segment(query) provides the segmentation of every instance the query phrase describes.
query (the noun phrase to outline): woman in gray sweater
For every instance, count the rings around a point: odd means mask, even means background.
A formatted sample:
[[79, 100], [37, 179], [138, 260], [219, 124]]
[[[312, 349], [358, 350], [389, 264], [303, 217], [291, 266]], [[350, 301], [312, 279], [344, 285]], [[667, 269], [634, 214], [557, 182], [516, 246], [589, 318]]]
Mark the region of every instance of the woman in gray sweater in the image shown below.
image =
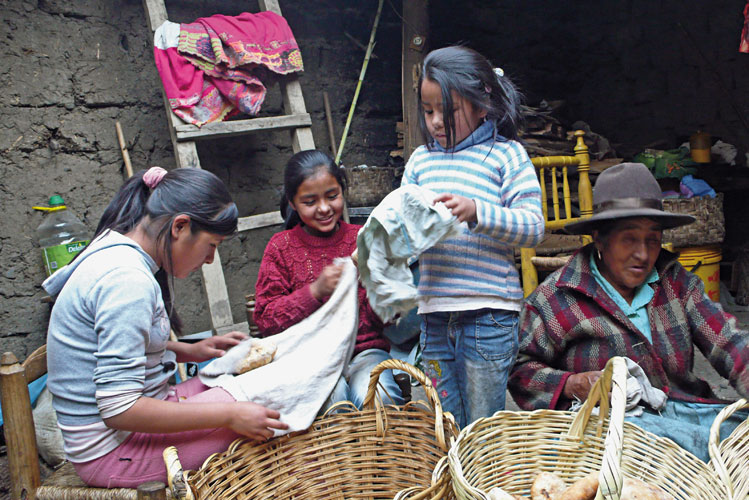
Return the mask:
[[273, 436], [273, 429], [285, 429], [278, 412], [250, 402], [236, 402], [224, 389], [204, 386], [197, 377], [176, 386], [167, 385], [179, 362], [202, 361], [218, 356], [247, 336], [236, 332], [191, 344], [169, 341], [170, 327], [179, 331], [179, 323], [171, 305], [170, 284], [172, 278], [184, 278], [213, 259], [217, 245], [236, 232], [238, 212], [225, 186], [215, 175], [201, 169], [185, 168], [169, 171], [156, 167], [137, 173], [124, 184], [103, 214], [92, 243], [72, 262], [52, 275], [42, 284], [49, 294], [58, 295], [51, 315], [48, 336], [48, 384], [63, 435], [66, 455], [86, 484], [103, 487], [133, 487], [150, 480], [167, 481], [162, 455], [164, 447], [178, 445], [183, 466], [196, 470], [210, 454], [224, 450], [241, 435], [261, 441]]

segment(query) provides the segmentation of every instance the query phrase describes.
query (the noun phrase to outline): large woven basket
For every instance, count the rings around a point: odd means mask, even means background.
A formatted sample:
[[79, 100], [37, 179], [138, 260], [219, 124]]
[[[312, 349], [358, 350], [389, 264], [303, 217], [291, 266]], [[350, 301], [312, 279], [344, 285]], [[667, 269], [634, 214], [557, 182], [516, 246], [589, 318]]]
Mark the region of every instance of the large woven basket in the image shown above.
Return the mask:
[[663, 200], [664, 210], [674, 213], [679, 213], [693, 216], [697, 219], [694, 223], [672, 229], [666, 229], [663, 234], [663, 243], [672, 243], [675, 248], [683, 248], [697, 246], [714, 245], [722, 243], [725, 236], [725, 223], [723, 209], [723, 193], [717, 193], [716, 197], [703, 196], [688, 198], [668, 198]]
[[726, 485], [728, 491], [727, 500], [744, 500], [749, 499], [749, 419], [743, 422], [724, 440], [720, 443], [720, 425], [733, 414], [737, 411], [749, 408], [749, 400], [742, 399], [723, 409], [717, 416], [711, 428], [710, 434], [709, 449], [711, 459], [710, 463], [715, 469]]
[[[427, 499], [452, 497], [448, 474], [438, 474], [432, 479], [433, 470], [457, 435], [457, 428], [452, 415], [443, 412], [436, 391], [421, 371], [406, 363], [392, 359], [381, 363], [373, 370], [362, 410], [358, 410], [349, 403], [335, 405], [324, 416], [317, 418], [308, 430], [290, 434], [260, 444], [243, 440], [233, 442], [227, 451], [208, 458], [197, 472], [186, 471], [187, 482], [197, 499], [322, 499]], [[401, 406], [383, 405], [376, 392], [379, 376], [385, 369], [398, 369], [408, 373], [423, 385], [428, 401], [411, 402]]]
[[[453, 487], [458, 499], [489, 499], [488, 492], [499, 486], [508, 493], [527, 496], [535, 477], [541, 472], [554, 472], [568, 484], [591, 473], [598, 473], [600, 485], [596, 499], [619, 499], [622, 485], [622, 474], [658, 486], [680, 500], [726, 500], [726, 488], [712, 469], [668, 439], [659, 438], [623, 420], [626, 395], [626, 364], [623, 358], [612, 358], [580, 411], [576, 413], [552, 410], [538, 410], [531, 412], [499, 411], [490, 417], [479, 419], [463, 429], [448, 455]], [[601, 416], [608, 414], [608, 392], [611, 391], [611, 419], [591, 415], [594, 405], [600, 403]]]

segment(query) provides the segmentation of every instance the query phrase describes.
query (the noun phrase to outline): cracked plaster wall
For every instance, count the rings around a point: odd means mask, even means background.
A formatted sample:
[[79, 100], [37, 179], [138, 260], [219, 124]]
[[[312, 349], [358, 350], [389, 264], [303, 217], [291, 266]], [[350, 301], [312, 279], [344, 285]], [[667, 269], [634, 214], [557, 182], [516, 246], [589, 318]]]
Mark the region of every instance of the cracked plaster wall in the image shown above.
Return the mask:
[[[104, 208], [123, 181], [123, 163], [115, 132], [115, 120], [121, 123], [135, 170], [152, 165], [175, 166], [143, 5], [140, 1], [9, 0], [0, 7], [0, 30], [5, 62], [0, 70], [0, 207], [3, 218], [0, 231], [0, 351], [12, 351], [21, 359], [44, 342], [50, 306], [40, 301], [45, 295], [40, 285], [44, 278], [40, 252], [33, 233], [44, 217], [30, 207], [45, 204], [51, 194], [60, 194], [92, 232]], [[311, 3], [300, 0], [281, 0], [281, 8], [300, 44], [306, 69], [302, 82], [306, 105], [313, 119], [313, 135], [319, 148], [330, 150], [321, 92], [329, 92], [337, 135], [342, 132], [364, 53], [344, 35], [344, 31], [366, 44], [377, 2], [324, 1]], [[289, 134], [285, 130], [197, 144], [203, 167], [219, 175], [228, 185], [243, 216], [276, 210], [284, 163], [292, 153]], [[346, 147], [345, 164], [387, 165], [389, 151], [396, 148], [395, 120], [400, 119], [400, 58], [380, 58], [370, 63]], [[235, 321], [245, 321], [244, 295], [252, 291], [264, 246], [278, 226], [244, 233], [220, 246]], [[177, 282], [177, 302], [188, 332], [204, 331], [211, 326], [199, 276]], [[256, 2], [167, 1], [170, 21], [186, 22], [218, 12], [229, 15], [258, 9]], [[389, 6], [381, 15], [376, 52], [400, 53], [400, 20]], [[262, 111], [274, 115], [282, 112], [278, 89], [271, 89]]]

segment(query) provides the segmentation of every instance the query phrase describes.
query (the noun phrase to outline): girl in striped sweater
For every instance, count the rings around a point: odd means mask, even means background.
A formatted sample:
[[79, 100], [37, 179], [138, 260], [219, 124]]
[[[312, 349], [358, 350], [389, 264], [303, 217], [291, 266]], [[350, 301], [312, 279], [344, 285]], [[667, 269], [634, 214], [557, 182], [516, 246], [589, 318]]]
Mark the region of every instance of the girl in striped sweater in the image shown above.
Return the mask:
[[534, 246], [541, 240], [544, 230], [539, 184], [532, 163], [518, 139], [520, 97], [513, 84], [482, 55], [467, 47], [453, 46], [431, 51], [424, 60], [419, 85], [420, 124], [427, 144], [415, 149], [406, 166], [401, 184], [417, 184], [438, 193], [435, 202], [443, 202], [465, 226], [460, 237], [443, 240], [420, 256], [419, 310], [422, 320], [420, 340], [425, 369], [437, 390], [445, 409], [453, 413], [460, 427], [504, 408], [507, 379], [518, 351], [518, 313], [521, 308], [522, 294], [518, 273], [514, 264], [514, 247]]

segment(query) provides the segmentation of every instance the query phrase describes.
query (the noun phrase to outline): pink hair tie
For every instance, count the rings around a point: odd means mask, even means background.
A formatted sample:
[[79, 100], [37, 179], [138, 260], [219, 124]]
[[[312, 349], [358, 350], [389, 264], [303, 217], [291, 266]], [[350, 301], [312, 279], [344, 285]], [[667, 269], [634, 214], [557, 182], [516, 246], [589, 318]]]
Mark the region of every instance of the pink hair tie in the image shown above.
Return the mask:
[[157, 166], [153, 166], [143, 175], [143, 181], [149, 188], [154, 189], [168, 172], [165, 169]]

